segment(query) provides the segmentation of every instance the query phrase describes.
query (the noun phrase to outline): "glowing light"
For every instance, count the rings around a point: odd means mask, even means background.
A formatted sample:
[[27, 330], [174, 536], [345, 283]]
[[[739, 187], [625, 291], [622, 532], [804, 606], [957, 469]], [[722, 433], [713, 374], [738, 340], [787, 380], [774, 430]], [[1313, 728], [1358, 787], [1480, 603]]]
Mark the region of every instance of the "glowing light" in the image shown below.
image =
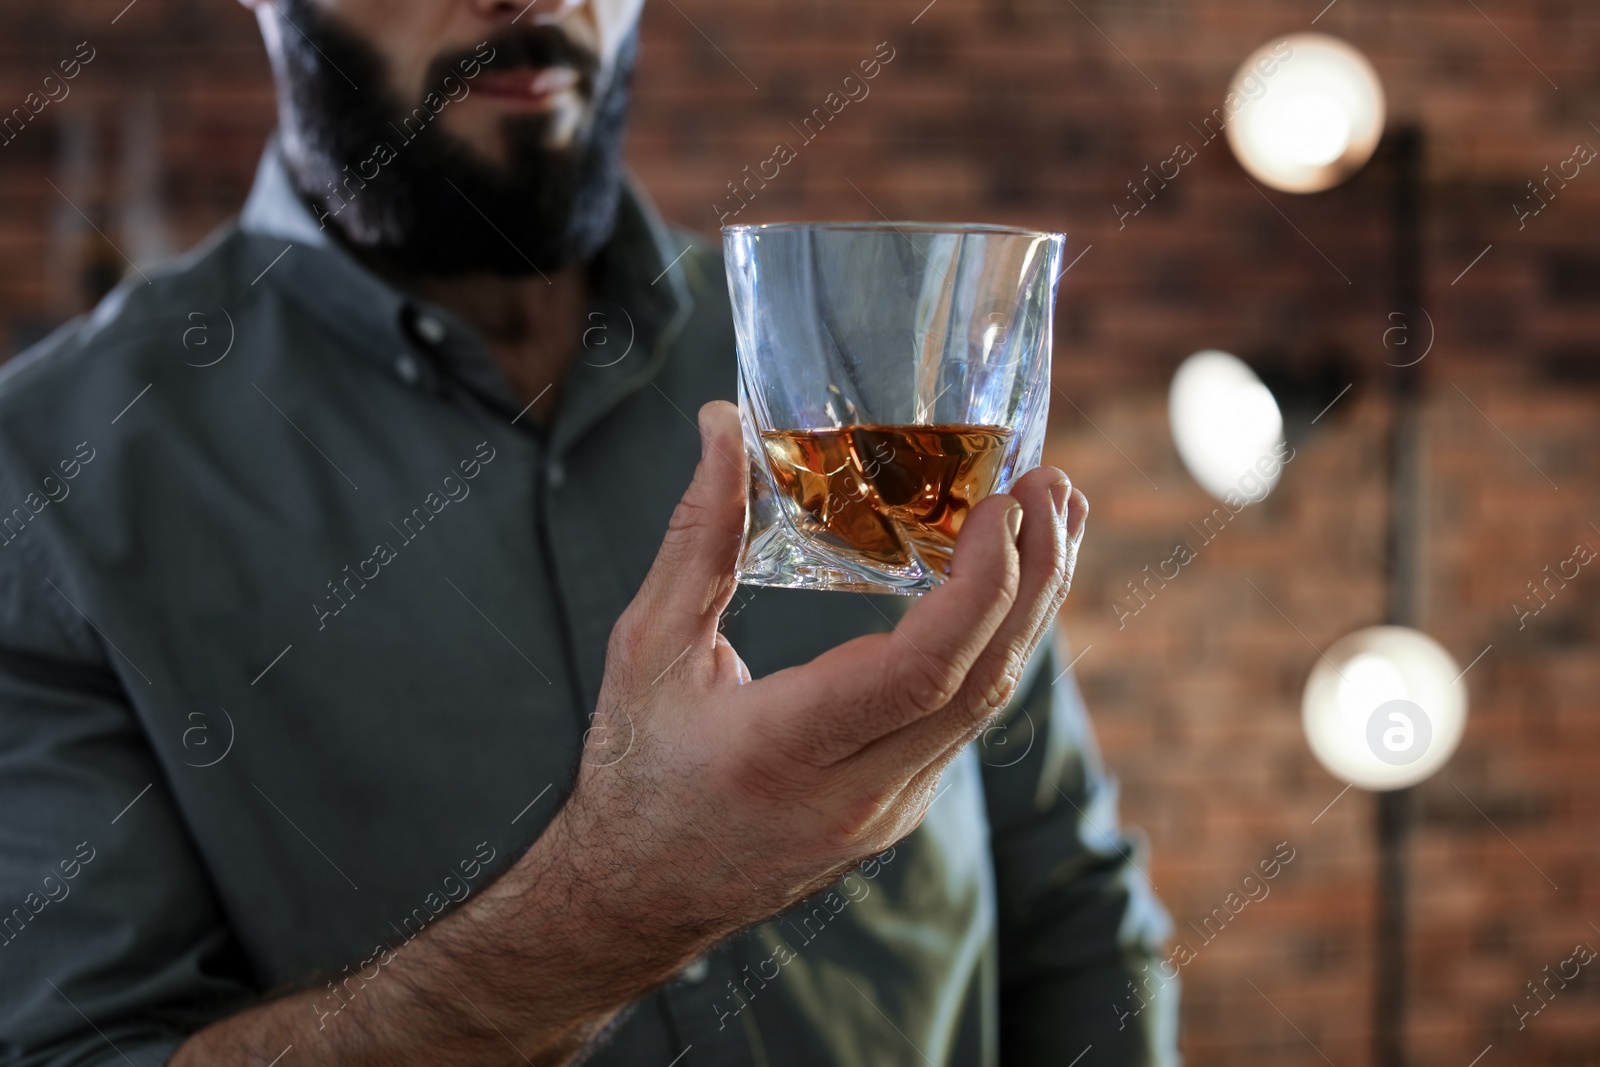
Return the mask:
[[1272, 394], [1248, 366], [1236, 357], [1214, 349], [1191, 354], [1180, 366], [1173, 379], [1169, 395], [1169, 415], [1175, 443], [1185, 465], [1202, 488], [1221, 500], [1234, 493], [1248, 501], [1259, 501], [1275, 486], [1281, 473], [1283, 434], [1282, 415]]
[[1274, 116], [1274, 137], [1291, 159], [1307, 167], [1321, 167], [1341, 157], [1351, 142], [1350, 120], [1336, 99], [1325, 94], [1314, 93], [1289, 100]]
[[1370, 653], [1363, 653], [1358, 655], [1341, 669], [1337, 690], [1337, 699], [1341, 715], [1347, 717], [1356, 716], [1363, 719], [1376, 707], [1391, 700], [1408, 698], [1409, 691], [1399, 670], [1386, 658]]
[[1360, 53], [1343, 41], [1321, 34], [1298, 34], [1269, 43], [1250, 56], [1235, 75], [1229, 96], [1237, 108], [1226, 127], [1229, 143], [1243, 167], [1259, 180], [1287, 192], [1314, 192], [1334, 186], [1364, 165], [1375, 149], [1383, 129], [1385, 114], [1384, 92], [1374, 69]]
[[1365, 789], [1388, 790], [1414, 785], [1435, 773], [1453, 755], [1464, 731], [1467, 706], [1466, 690], [1454, 659], [1436, 642], [1418, 631], [1400, 627], [1373, 627], [1351, 634], [1334, 644], [1313, 668], [1303, 697], [1302, 720], [1313, 755], [1335, 776]]

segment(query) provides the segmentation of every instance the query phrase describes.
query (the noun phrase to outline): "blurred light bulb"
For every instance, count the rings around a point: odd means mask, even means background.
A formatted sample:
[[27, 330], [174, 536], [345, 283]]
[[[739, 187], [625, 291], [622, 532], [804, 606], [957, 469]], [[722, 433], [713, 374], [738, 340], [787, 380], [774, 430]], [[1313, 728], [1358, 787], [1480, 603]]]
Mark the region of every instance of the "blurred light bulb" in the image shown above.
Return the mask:
[[1364, 165], [1374, 152], [1384, 126], [1385, 102], [1382, 86], [1370, 64], [1357, 50], [1339, 39], [1320, 34], [1298, 34], [1260, 48], [1240, 66], [1230, 87], [1229, 100], [1241, 101], [1226, 126], [1229, 143], [1240, 162], [1255, 178], [1286, 192], [1314, 192], [1334, 186]]
[[1336, 777], [1369, 790], [1388, 790], [1410, 786], [1428, 778], [1452, 756], [1464, 731], [1467, 701], [1457, 664], [1439, 644], [1419, 631], [1400, 627], [1373, 627], [1356, 632], [1336, 642], [1316, 664], [1307, 683], [1302, 706], [1302, 720], [1313, 755]]
[[1175, 443], [1183, 462], [1198, 483], [1219, 500], [1233, 493], [1251, 502], [1264, 498], [1279, 481], [1284, 424], [1276, 400], [1247, 364], [1232, 355], [1213, 349], [1188, 356], [1174, 375], [1169, 394], [1169, 415]]
[[1321, 167], [1339, 158], [1349, 145], [1351, 137], [1350, 121], [1337, 100], [1323, 93], [1312, 93], [1289, 100], [1274, 115], [1274, 136], [1291, 159], [1307, 167]]
[[1341, 669], [1337, 694], [1341, 714], [1348, 716], [1354, 715], [1363, 717], [1374, 708], [1390, 700], [1407, 698], [1408, 692], [1403, 676], [1391, 662], [1380, 656], [1364, 652], [1353, 659]]

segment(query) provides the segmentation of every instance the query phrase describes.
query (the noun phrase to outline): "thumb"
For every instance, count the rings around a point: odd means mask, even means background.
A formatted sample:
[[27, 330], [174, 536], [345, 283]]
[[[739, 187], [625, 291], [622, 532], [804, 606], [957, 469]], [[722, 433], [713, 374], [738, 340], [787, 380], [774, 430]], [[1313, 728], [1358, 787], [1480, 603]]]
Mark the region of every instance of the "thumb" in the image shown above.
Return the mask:
[[674, 512], [661, 547], [634, 605], [644, 610], [648, 627], [669, 644], [694, 640], [699, 634], [711, 635], [734, 590], [736, 566], [743, 540], [748, 482], [748, 465], [737, 407], [725, 401], [713, 401], [700, 409], [699, 421], [702, 455], [691, 483]]

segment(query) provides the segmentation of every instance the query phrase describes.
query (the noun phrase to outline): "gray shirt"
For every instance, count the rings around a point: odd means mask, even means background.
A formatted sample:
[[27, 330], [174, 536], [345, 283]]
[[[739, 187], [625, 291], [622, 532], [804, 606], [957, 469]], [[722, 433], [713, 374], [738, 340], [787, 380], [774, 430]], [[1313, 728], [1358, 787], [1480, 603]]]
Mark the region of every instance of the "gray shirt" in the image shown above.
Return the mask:
[[[385, 283], [319, 230], [269, 148], [241, 220], [168, 269], [126, 282], [98, 308], [11, 363], [0, 382], [0, 1062], [7, 1064], [163, 1064], [187, 1034], [284, 987], [322, 988], [321, 1026], [354, 1025], [340, 1014], [439, 915], [479, 892], [537, 836], [565, 798], [602, 676], [608, 631], [641, 582], [698, 456], [697, 407], [735, 392], [734, 340], [718, 251], [662, 225], [636, 191], [625, 200], [615, 237], [595, 263], [583, 348], [548, 427], [537, 424], [472, 331], [451, 315]], [[881, 1067], [890, 1064], [1171, 1064], [1173, 988], [1154, 961], [1167, 921], [1135, 867], [1072, 680], [1049, 651], [1038, 656], [1006, 722], [954, 763], [923, 826], [820, 896], [718, 948], [633, 1009], [595, 1064]], [[892, 622], [898, 601], [741, 587], [723, 627], [758, 677]]]

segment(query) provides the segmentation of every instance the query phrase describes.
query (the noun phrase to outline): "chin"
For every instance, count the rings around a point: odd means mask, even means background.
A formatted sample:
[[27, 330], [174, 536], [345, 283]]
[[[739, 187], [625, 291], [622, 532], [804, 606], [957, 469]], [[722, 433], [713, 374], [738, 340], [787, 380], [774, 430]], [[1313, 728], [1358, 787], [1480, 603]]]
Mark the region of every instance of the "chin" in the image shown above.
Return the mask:
[[[516, 153], [513, 144], [519, 140], [525, 145], [530, 139], [543, 150], [553, 154], [574, 154], [580, 151], [582, 126], [578, 119], [550, 113], [516, 112], [500, 116], [491, 123], [468, 130], [445, 129], [483, 165], [503, 171], [510, 166]], [[528, 127], [530, 123], [538, 123], [541, 128], [530, 137]]]

